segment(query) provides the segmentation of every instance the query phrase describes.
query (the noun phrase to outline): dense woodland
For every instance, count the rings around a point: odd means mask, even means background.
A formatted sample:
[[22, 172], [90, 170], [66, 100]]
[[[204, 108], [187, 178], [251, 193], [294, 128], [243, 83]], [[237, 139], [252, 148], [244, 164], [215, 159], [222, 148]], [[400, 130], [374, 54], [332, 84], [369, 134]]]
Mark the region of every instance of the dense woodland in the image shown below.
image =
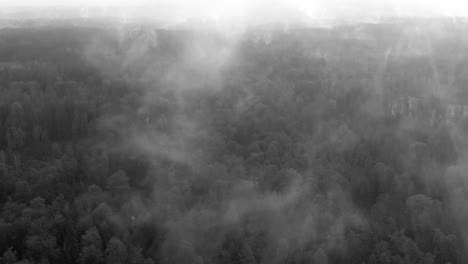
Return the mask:
[[468, 23], [442, 20], [345, 25], [331, 28], [290, 28], [266, 26], [235, 34], [181, 28], [163, 29], [152, 26], [119, 25], [107, 26], [47, 26], [0, 29], [0, 263], [165, 264], [252, 264], [256, 263], [335, 264], [468, 263], [468, 180], [467, 176], [468, 90]]

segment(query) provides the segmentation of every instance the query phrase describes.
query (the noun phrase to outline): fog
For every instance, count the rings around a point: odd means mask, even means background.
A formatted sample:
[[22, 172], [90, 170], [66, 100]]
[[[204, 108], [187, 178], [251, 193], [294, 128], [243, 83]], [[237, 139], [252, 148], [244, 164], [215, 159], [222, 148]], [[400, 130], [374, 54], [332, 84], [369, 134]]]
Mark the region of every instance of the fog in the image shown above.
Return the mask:
[[[250, 62], [243, 49], [252, 42], [265, 51], [296, 30], [297, 25], [286, 28], [274, 25], [258, 29], [245, 28], [233, 34], [227, 34], [218, 28], [196, 27], [184, 32], [181, 42], [173, 43], [177, 50], [167, 58], [148, 59], [152, 50], [163, 47], [161, 32], [143, 29], [136, 38], [128, 27], [116, 27], [115, 32], [116, 50], [109, 49], [99, 37], [87, 46], [88, 57], [98, 70], [111, 74], [132, 71], [132, 76], [143, 84], [143, 93], [138, 104], [138, 114], [144, 123], [135, 123], [127, 114], [106, 117], [102, 121], [106, 128], [121, 134], [122, 140], [118, 147], [147, 157], [155, 170], [148, 175], [153, 186], [151, 199], [141, 203], [136, 192], [131, 200], [138, 209], [136, 214], [145, 216], [147, 211], [162, 217], [152, 221], [168, 232], [158, 254], [164, 263], [203, 262], [214, 257], [233, 232], [246, 232], [246, 237], [261, 233], [264, 237], [263, 251], [254, 253], [262, 263], [283, 263], [293, 252], [304, 251], [307, 259], [312, 259], [319, 263], [326, 263], [329, 255], [347, 255], [353, 246], [346, 234], [349, 230], [372, 231], [371, 218], [361, 204], [356, 204], [356, 191], [349, 188], [348, 184], [365, 185], [362, 179], [350, 179], [344, 170], [342, 175], [316, 159], [327, 148], [342, 154], [359, 148], [363, 139], [375, 135], [364, 127], [326, 118], [320, 113], [336, 111], [336, 101], [315, 99], [309, 113], [318, 115], [314, 133], [304, 133], [292, 143], [305, 146], [307, 165], [298, 171], [279, 161], [278, 168], [266, 172], [279, 173], [283, 179], [280, 187], [268, 188], [262, 187], [269, 175], [241, 159], [238, 165], [224, 167], [214, 152], [216, 147], [211, 144], [223, 138], [214, 122], [217, 114], [228, 125], [243, 119], [267, 97], [274, 97], [273, 103], [289, 108], [290, 89], [296, 89], [286, 80], [276, 80], [267, 65], [249, 76]], [[328, 69], [321, 78], [331, 80], [330, 92], [340, 94], [364, 87], [366, 95], [361, 104], [351, 110], [357, 112], [357, 122], [366, 122], [361, 118], [382, 119], [386, 116], [401, 116], [401, 122], [391, 131], [405, 143], [411, 136], [406, 134], [420, 129], [436, 129], [443, 124], [416, 117], [426, 98], [436, 97], [442, 101], [454, 95], [445, 79], [450, 73], [441, 73], [434, 49], [465, 30], [446, 32], [438, 28], [446, 24], [435, 20], [423, 26], [420, 22], [394, 25], [398, 37], [389, 41], [382, 41], [391, 31], [376, 36], [369, 32], [347, 31], [342, 35], [333, 28], [321, 29], [333, 36], [358, 43], [371, 43], [372, 56], [353, 72], [350, 65], [355, 65], [360, 48], [343, 55], [341, 48], [328, 46], [328, 42], [310, 48], [304, 35], [302, 50], [311, 61], [325, 59]], [[429, 173], [421, 176], [413, 176], [421, 185], [424, 193], [406, 198], [406, 206], [416, 214], [411, 222], [416, 230], [427, 221], [436, 223], [439, 216], [428, 215], [413, 208], [428, 207], [438, 213], [439, 201], [428, 198], [435, 186], [446, 179]], [[417, 80], [409, 90], [403, 87], [389, 100], [388, 82], [400, 62], [422, 59], [422, 74], [426, 80]], [[397, 169], [378, 162], [370, 171], [375, 178], [377, 190], [365, 189], [361, 195], [367, 199], [380, 190], [391, 187], [389, 176]], [[413, 159], [398, 161], [410, 167], [425, 164], [424, 158], [416, 156], [427, 151], [425, 143], [416, 142], [406, 150]], [[213, 102], [216, 109], [229, 108], [231, 105], [217, 105], [208, 98], [229, 96], [232, 91], [241, 93], [224, 101], [235, 106], [230, 116], [206, 112]], [[454, 193], [446, 212], [454, 216], [458, 227], [464, 231], [464, 218], [459, 212], [464, 199]], [[156, 171], [161, 165], [163, 159], [185, 167], [181, 173], [165, 175]], [[359, 75], [360, 71], [370, 74], [367, 80], [360, 83], [341, 81], [338, 76], [349, 73]], [[170, 101], [168, 115], [163, 117], [155, 115], [154, 108], [165, 104]], [[188, 202], [181, 197], [191, 188], [206, 190], [208, 195], [191, 194]], [[389, 207], [385, 196], [379, 196], [373, 208]], [[111, 53], [111, 65], [102, 65], [101, 56]], [[283, 121], [275, 120], [255, 125], [267, 128]], [[454, 126], [452, 133], [465, 133]], [[269, 146], [267, 152], [275, 151], [274, 144]], [[400, 180], [410, 176], [400, 175]], [[246, 227], [246, 231], [235, 231]], [[450, 182], [446, 187], [452, 189]]]
[[311, 0], [218, 0], [200, 0], [196, 1], [186, 0], [143, 0], [131, 1], [127, 0], [81, 1], [38, 0], [33, 2], [24, 0], [14, 1], [1, 0], [0, 4], [5, 15], [19, 13], [23, 16], [28, 15], [38, 17], [67, 17], [74, 16], [89, 19], [100, 17], [113, 18], [122, 21], [144, 20], [173, 25], [188, 24], [194, 23], [205, 26], [216, 27], [248, 27], [254, 25], [269, 23], [280, 23], [312, 25], [358, 21], [368, 21], [373, 22], [391, 18], [444, 17], [465, 17], [468, 13], [468, 4], [460, 0], [431, 0], [427, 1], [419, 0], [382, 0], [378, 1], [366, 0], [333, 0], [329, 1]]
[[465, 68], [468, 63], [468, 27], [463, 17], [468, 14], [468, 7], [460, 1], [228, 1], [73, 1], [1, 2], [4, 27], [0, 34], [2, 81], [0, 163], [5, 184], [0, 222], [9, 230], [0, 245], [5, 253], [1, 263], [12, 264], [18, 260], [81, 263], [250, 263], [464, 263], [468, 258], [468, 233], [466, 205], [467, 130], [468, 114]]

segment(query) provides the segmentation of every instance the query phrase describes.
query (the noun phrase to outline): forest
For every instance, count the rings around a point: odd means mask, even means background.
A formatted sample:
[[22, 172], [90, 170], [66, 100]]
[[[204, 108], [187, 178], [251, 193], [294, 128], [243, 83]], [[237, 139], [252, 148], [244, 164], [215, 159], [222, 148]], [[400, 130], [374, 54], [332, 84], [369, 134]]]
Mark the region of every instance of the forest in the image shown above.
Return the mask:
[[445, 19], [422, 20], [359, 23], [329, 27], [281, 27], [266, 25], [231, 34], [214, 30], [187, 28], [164, 28], [146, 24], [48, 25], [9, 26], [0, 29], [0, 264], [66, 264], [309, 264], [452, 264], [468, 262], [468, 139], [468, 22]]

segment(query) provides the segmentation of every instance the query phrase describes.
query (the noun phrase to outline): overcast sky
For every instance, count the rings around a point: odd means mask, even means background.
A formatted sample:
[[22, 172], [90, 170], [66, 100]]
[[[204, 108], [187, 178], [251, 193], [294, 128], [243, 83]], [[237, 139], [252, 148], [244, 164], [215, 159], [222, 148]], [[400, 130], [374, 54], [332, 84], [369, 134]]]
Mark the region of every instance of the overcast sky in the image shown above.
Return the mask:
[[[405, 17], [410, 16], [468, 16], [468, 1], [458, 0], [195, 0], [85, 0], [0, 0], [1, 9], [35, 8], [40, 7], [51, 9], [55, 7], [68, 7], [82, 10], [96, 8], [105, 10], [111, 7], [121, 9], [124, 14], [126, 10], [139, 10], [147, 15], [162, 16], [180, 19], [189, 19], [196, 18], [210, 20], [215, 20], [219, 22], [228, 21], [245, 21], [264, 18], [277, 19], [287, 16], [294, 16], [300, 14], [307, 19], [313, 20], [343, 18], [399, 16]], [[132, 11], [131, 16], [139, 12]]]

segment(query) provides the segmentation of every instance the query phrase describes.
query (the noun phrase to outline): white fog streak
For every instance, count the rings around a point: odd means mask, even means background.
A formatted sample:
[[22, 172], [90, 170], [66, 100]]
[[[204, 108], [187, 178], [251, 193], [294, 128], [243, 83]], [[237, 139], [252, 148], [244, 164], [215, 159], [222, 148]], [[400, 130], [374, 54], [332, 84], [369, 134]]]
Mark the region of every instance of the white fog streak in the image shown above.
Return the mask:
[[138, 0], [134, 1], [128, 0], [102, 0], [98, 1], [90, 0], [75, 1], [69, 0], [38, 0], [34, 1], [24, 0], [11, 1], [7, 0], [0, 0], [0, 16], [22, 9], [28, 9], [32, 12], [39, 12], [39, 16], [51, 16], [50, 10], [57, 8], [64, 9], [73, 9], [79, 17], [87, 18], [109, 16], [124, 20], [139, 19], [162, 21], [168, 23], [200, 23], [211, 26], [241, 25], [243, 26], [255, 24], [274, 23], [317, 23], [321, 21], [333, 21], [340, 20], [353, 21], [357, 20], [378, 21], [382, 19], [400, 17], [432, 17], [436, 16], [453, 17], [468, 17], [468, 2], [461, 0], [347, 0], [207, 0]]

